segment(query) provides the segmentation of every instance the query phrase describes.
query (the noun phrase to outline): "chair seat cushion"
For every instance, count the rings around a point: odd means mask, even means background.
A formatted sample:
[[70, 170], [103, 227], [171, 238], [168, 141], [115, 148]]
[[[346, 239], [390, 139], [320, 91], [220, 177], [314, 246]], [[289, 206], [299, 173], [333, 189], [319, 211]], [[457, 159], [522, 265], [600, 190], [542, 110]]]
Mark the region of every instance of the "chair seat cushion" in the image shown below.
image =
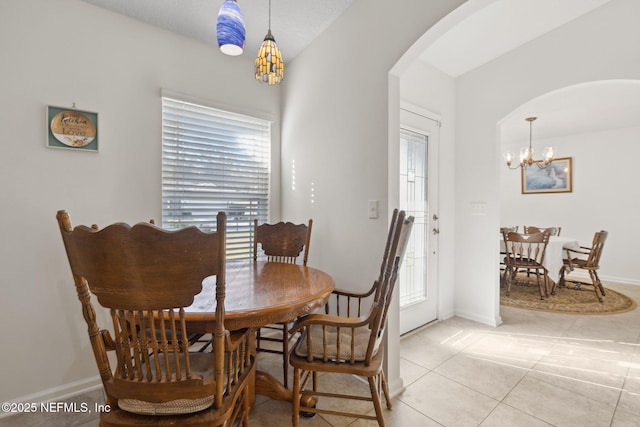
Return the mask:
[[[200, 411], [208, 408], [214, 404], [214, 395], [199, 398], [189, 399], [179, 399], [163, 402], [150, 402], [138, 399], [118, 399], [118, 407], [125, 411], [142, 415], [171, 415], [188, 414]], [[214, 376], [214, 353], [189, 353], [189, 358], [191, 367], [193, 374], [202, 376], [203, 380], [212, 380]], [[184, 354], [180, 355], [181, 366], [184, 366]], [[164, 367], [164, 357], [160, 356], [160, 364]], [[175, 363], [171, 360], [169, 365], [173, 368]], [[153, 363], [153, 356], [150, 361]]]
[[209, 397], [194, 399], [181, 399], [164, 402], [149, 402], [141, 400], [131, 399], [120, 399], [118, 402], [118, 407], [123, 410], [129, 412], [142, 415], [174, 415], [194, 413], [208, 408], [212, 406], [214, 402], [214, 396], [207, 396]]
[[[355, 361], [364, 361], [366, 356], [367, 348], [371, 330], [367, 327], [362, 327], [358, 328], [340, 328], [340, 360], [350, 360], [352, 355], [351, 345], [352, 343], [352, 331], [354, 331], [353, 338], [354, 346], [353, 353]], [[323, 344], [323, 329], [321, 325], [311, 325], [312, 356], [316, 359], [325, 359], [325, 354]], [[338, 334], [335, 327], [326, 327], [326, 357], [331, 360], [335, 360], [338, 358], [337, 341]], [[300, 357], [308, 357], [307, 336], [307, 331], [298, 341], [295, 350], [295, 354]]]

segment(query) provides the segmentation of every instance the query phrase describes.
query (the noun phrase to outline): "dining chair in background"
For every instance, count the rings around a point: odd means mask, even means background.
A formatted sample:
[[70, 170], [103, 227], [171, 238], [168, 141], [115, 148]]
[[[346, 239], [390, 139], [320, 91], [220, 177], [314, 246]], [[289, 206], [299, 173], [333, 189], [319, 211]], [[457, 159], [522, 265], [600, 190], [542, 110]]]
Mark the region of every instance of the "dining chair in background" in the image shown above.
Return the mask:
[[[104, 228], [80, 226], [73, 228], [67, 211], [58, 211], [57, 219], [97, 365], [110, 411], [100, 413], [100, 426], [157, 424], [194, 425], [211, 426], [237, 422], [247, 426], [255, 374], [255, 362], [251, 332], [247, 330], [231, 333], [224, 328], [226, 214], [218, 213], [216, 233], [205, 233], [194, 227], [169, 232], [148, 223], [139, 223], [132, 227], [123, 223], [112, 224]], [[184, 307], [191, 305], [195, 295], [201, 292], [203, 278], [216, 276], [216, 310], [212, 352], [189, 352], [189, 342], [179, 338], [187, 336]], [[112, 320], [111, 330], [101, 329], [92, 301], [92, 293], [108, 312]]]
[[[566, 286], [566, 282], [565, 275], [577, 269], [588, 271], [596, 296], [601, 303], [605, 294], [605, 290], [599, 278], [597, 273], [603, 248], [608, 235], [607, 231], [602, 230], [595, 233], [591, 247], [584, 246], [580, 246], [580, 249], [565, 249], [568, 255], [564, 261], [564, 266], [561, 271], [559, 286]], [[587, 283], [571, 280], [577, 290], [583, 285]]]
[[[254, 249], [253, 254], [254, 262], [261, 255], [266, 256], [267, 262], [278, 262], [296, 264], [300, 255], [302, 254], [302, 265], [306, 266], [308, 261], [311, 234], [313, 222], [310, 218], [307, 224], [294, 224], [290, 222], [279, 222], [275, 224], [264, 223], [259, 225], [255, 218], [254, 223], [253, 245]], [[290, 342], [293, 337], [288, 331], [290, 324], [296, 319], [290, 319], [289, 321], [272, 325], [268, 325], [258, 328], [256, 335], [256, 350], [264, 352], [283, 354], [283, 385], [288, 388], [289, 360], [289, 352]], [[280, 348], [269, 347], [266, 342], [277, 342]]]
[[[559, 236], [561, 231], [561, 227], [548, 227], [544, 228], [533, 226], [524, 226], [522, 231], [526, 234], [546, 233], [548, 233], [550, 237], [553, 236]], [[527, 277], [530, 277], [530, 271], [527, 271]]]
[[[501, 286], [505, 285], [504, 284], [504, 272], [506, 268], [505, 257], [506, 259], [506, 251], [502, 250], [500, 252], [500, 272], [501, 276], [500, 281]], [[518, 227], [517, 225], [515, 226], [506, 226], [500, 227], [500, 236], [502, 237], [503, 233], [506, 232], [516, 232], [518, 231]]]
[[527, 234], [533, 234], [541, 232], [547, 232], [551, 236], [559, 236], [561, 231], [561, 227], [550, 227], [544, 228], [532, 226], [524, 226], [524, 233]]
[[[318, 397], [323, 397], [372, 402], [376, 416], [356, 412], [348, 409], [328, 409], [315, 406], [302, 408], [304, 412], [336, 415], [375, 420], [379, 426], [385, 426], [380, 393], [384, 394], [387, 408], [391, 409], [391, 402], [387, 385], [382, 368], [384, 352], [383, 338], [386, 325], [387, 312], [396, 282], [398, 271], [405, 253], [413, 223], [413, 217], [406, 217], [404, 210], [395, 214], [388, 236], [381, 273], [374, 283], [373, 291], [368, 294], [374, 296], [373, 302], [366, 313], [352, 312], [348, 315], [310, 314], [299, 318], [295, 323], [292, 332], [302, 331], [301, 335], [291, 352], [290, 362], [294, 369], [293, 402], [293, 426], [298, 427], [301, 407], [301, 399], [306, 402]], [[329, 385], [324, 392], [320, 390], [318, 382], [318, 373], [328, 373], [361, 376], [368, 380], [370, 398], [360, 394], [352, 395]]]
[[[549, 294], [549, 286], [547, 272], [543, 264], [546, 249], [549, 239], [549, 233], [522, 234], [515, 232], [503, 232], [504, 245], [506, 253], [505, 262], [506, 266], [503, 278], [504, 283], [506, 287], [506, 296], [510, 295], [512, 282], [516, 279], [516, 275], [519, 271], [534, 272], [540, 292], [541, 300], [545, 299]], [[540, 281], [540, 273], [543, 273], [543, 282]]]

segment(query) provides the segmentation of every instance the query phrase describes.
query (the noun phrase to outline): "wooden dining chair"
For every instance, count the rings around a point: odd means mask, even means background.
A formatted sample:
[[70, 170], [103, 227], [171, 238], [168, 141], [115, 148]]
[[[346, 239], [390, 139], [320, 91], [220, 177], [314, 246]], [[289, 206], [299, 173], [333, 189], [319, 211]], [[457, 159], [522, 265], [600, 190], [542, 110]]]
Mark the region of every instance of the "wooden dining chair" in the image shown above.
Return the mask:
[[[584, 246], [580, 246], [580, 249], [566, 249], [567, 255], [561, 273], [559, 281], [559, 286], [566, 286], [566, 280], [565, 275], [577, 269], [588, 271], [596, 296], [600, 302], [604, 301], [603, 297], [606, 296], [604, 288], [599, 278], [597, 273], [603, 248], [608, 235], [607, 231], [602, 230], [595, 233], [591, 247]], [[583, 285], [588, 284], [580, 281], [571, 280], [577, 290]]]
[[[307, 224], [294, 224], [290, 222], [279, 222], [275, 224], [258, 224], [258, 220], [254, 218], [254, 247], [253, 256], [255, 262], [261, 254], [265, 256], [268, 262], [278, 262], [296, 264], [300, 255], [303, 254], [302, 263], [306, 267], [308, 260], [311, 233], [313, 222], [310, 218]], [[283, 385], [288, 388], [289, 360], [289, 347], [293, 336], [288, 333], [289, 326], [296, 319], [291, 319], [287, 322], [264, 326], [258, 329], [256, 335], [256, 350], [264, 352], [282, 354], [283, 360]], [[278, 342], [279, 348], [268, 347], [267, 342]]]
[[[380, 394], [384, 395], [387, 408], [391, 409], [391, 402], [387, 385], [382, 367], [384, 352], [383, 338], [386, 325], [386, 316], [413, 223], [413, 217], [406, 217], [405, 211], [399, 211], [395, 217], [390, 230], [388, 249], [385, 249], [383, 268], [371, 293], [375, 298], [366, 313], [352, 312], [347, 315], [311, 314], [298, 318], [290, 332], [302, 332], [301, 336], [291, 351], [290, 362], [294, 369], [293, 402], [293, 426], [299, 426], [300, 401], [311, 402], [320, 397], [338, 398], [350, 401], [367, 401], [372, 403], [375, 411], [375, 416], [349, 410], [346, 404], [346, 410], [321, 408], [317, 406], [304, 407], [303, 412], [337, 415], [374, 420], [381, 426], [385, 426]], [[362, 393], [350, 394], [346, 391], [328, 387], [326, 391], [320, 391], [318, 381], [318, 373], [329, 373], [360, 376], [367, 379], [370, 396], [366, 397]]]
[[[251, 332], [247, 330], [230, 333], [224, 327], [226, 215], [218, 213], [216, 233], [205, 233], [194, 227], [169, 232], [148, 223], [139, 223], [132, 227], [123, 223], [112, 224], [104, 228], [80, 226], [73, 228], [67, 211], [58, 211], [57, 218], [84, 318], [88, 326], [89, 337], [110, 410], [100, 413], [100, 426], [131, 425], [183, 425], [216, 426], [238, 423], [247, 426], [255, 373], [255, 363]], [[185, 307], [191, 305], [195, 295], [201, 292], [203, 278], [216, 276], [216, 319], [212, 352], [189, 353], [187, 340], [180, 340], [179, 336], [186, 336]], [[92, 300], [92, 294], [110, 314], [112, 321], [111, 330], [100, 328]]]
[[[504, 281], [506, 288], [506, 296], [510, 295], [512, 282], [516, 279], [516, 275], [519, 271], [534, 272], [540, 292], [541, 299], [545, 299], [549, 294], [549, 286], [547, 272], [543, 264], [547, 245], [549, 240], [549, 233], [522, 234], [515, 232], [504, 232], [503, 236], [506, 253], [505, 262], [506, 266], [504, 274]], [[540, 281], [540, 272], [543, 276], [543, 282]]]
[[[504, 272], [506, 268], [506, 262], [505, 264], [506, 255], [506, 251], [502, 250], [500, 252], [500, 272], [501, 276], [500, 281], [501, 286], [505, 285], [504, 284]], [[506, 226], [500, 227], [500, 235], [502, 238], [502, 236], [504, 232], [516, 232], [518, 231], [518, 227], [517, 225], [515, 226]]]
[[[190, 350], [193, 346], [198, 345], [198, 351], [202, 352], [206, 350], [213, 343], [213, 339], [211, 336], [211, 334], [197, 333], [187, 331], [187, 336], [186, 338], [189, 344]], [[150, 224], [155, 225], [156, 224], [155, 219], [151, 218], [149, 221]], [[183, 338], [181, 334], [182, 333], [178, 333], [178, 340], [182, 340]], [[95, 224], [91, 226], [94, 228], [99, 228]]]
[[[547, 232], [551, 236], [559, 236], [561, 231], [561, 227], [548, 227], [544, 228], [533, 226], [523, 226], [523, 230], [525, 234], [533, 234], [543, 232], [541, 233]], [[531, 272], [530, 269], [527, 273], [527, 277], [530, 277]], [[555, 285], [554, 288], [555, 290]], [[553, 295], [553, 290], [552, 293]]]
[[550, 236], [559, 236], [561, 231], [561, 227], [550, 227], [544, 228], [532, 226], [524, 226], [524, 233], [527, 234], [533, 234], [543, 232], [548, 232]]
[[[302, 252], [303, 254], [302, 264], [306, 267], [308, 260], [310, 241], [313, 220], [309, 219], [308, 224], [294, 224], [290, 222], [279, 222], [275, 224], [267, 224], [269, 223], [258, 224], [258, 220], [254, 218], [254, 236], [253, 243], [254, 247], [253, 256], [255, 261], [260, 254], [264, 254], [269, 262], [280, 262], [294, 264], [298, 262], [298, 258]], [[258, 250], [259, 245], [263, 252]]]

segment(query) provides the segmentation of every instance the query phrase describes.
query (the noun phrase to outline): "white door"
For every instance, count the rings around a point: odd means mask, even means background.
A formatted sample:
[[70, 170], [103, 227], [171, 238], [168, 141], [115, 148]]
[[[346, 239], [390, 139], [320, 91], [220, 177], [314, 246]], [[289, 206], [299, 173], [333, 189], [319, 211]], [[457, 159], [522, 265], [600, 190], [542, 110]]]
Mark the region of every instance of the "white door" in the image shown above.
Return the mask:
[[398, 282], [400, 306], [400, 333], [403, 334], [437, 319], [437, 259], [438, 253], [437, 249], [439, 228], [438, 222], [437, 199], [438, 134], [439, 122], [421, 113], [402, 108], [401, 113], [400, 152], [400, 208], [414, 217], [414, 225]]

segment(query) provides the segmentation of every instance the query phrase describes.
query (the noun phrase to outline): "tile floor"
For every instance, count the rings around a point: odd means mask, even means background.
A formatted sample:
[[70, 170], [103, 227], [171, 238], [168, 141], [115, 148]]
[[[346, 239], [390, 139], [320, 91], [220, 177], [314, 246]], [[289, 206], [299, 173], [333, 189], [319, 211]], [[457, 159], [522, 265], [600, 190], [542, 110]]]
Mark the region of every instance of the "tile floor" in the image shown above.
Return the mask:
[[[587, 316], [557, 314], [502, 307], [503, 324], [496, 329], [456, 317], [424, 327], [401, 340], [401, 372], [406, 389], [393, 399], [393, 409], [385, 412], [387, 426], [447, 426], [453, 427], [476, 426], [488, 427], [567, 426], [591, 427], [608, 426], [640, 426], [640, 308], [624, 314]], [[251, 414], [251, 426], [268, 427], [291, 425], [290, 405], [259, 396]], [[97, 426], [97, 419], [67, 419], [56, 416], [39, 421], [32, 418], [16, 417], [0, 419], [0, 426], [54, 425]], [[300, 419], [303, 427], [373, 426], [377, 423], [340, 417], [318, 415], [311, 419]], [[336, 379], [323, 376], [320, 383], [342, 388], [353, 387], [366, 393], [368, 387], [353, 377]], [[260, 368], [281, 377], [280, 356], [260, 353]], [[640, 286], [609, 285], [612, 289], [618, 290], [640, 301]], [[354, 410], [368, 411], [366, 404]], [[326, 398], [321, 403], [338, 404], [343, 402], [330, 402]]]

